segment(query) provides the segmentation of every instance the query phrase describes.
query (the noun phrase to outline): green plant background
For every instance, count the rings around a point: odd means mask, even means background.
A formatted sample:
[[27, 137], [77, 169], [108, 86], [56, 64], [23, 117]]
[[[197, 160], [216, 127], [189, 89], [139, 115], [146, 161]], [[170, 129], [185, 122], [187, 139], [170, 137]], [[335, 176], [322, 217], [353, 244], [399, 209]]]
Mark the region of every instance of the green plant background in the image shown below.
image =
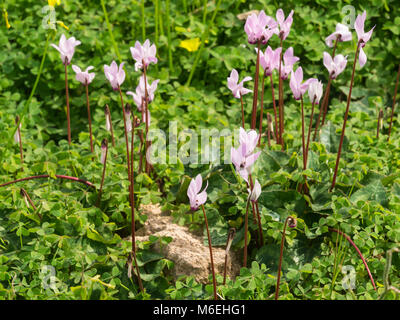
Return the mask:
[[[243, 268], [237, 278], [220, 287], [220, 294], [227, 299], [272, 299], [275, 288], [282, 225], [289, 214], [298, 217], [298, 227], [287, 232], [280, 299], [377, 299], [383, 292], [386, 251], [400, 244], [400, 188], [399, 117], [395, 114], [391, 142], [386, 141], [395, 80], [400, 57], [400, 10], [396, 1], [284, 1], [144, 1], [144, 16], [141, 1], [112, 0], [105, 3], [119, 55], [110, 35], [101, 4], [96, 1], [64, 1], [56, 8], [57, 18], [70, 28], [68, 32], [58, 25], [56, 35], [43, 28], [42, 21], [47, 13], [42, 11], [48, 1], [8, 0], [1, 4], [7, 10], [11, 29], [0, 26], [0, 183], [35, 174], [65, 174], [89, 180], [99, 187], [102, 167], [99, 161], [91, 161], [84, 89], [74, 78], [71, 67], [69, 80], [73, 145], [69, 148], [66, 138], [66, 126], [63, 66], [56, 50], [49, 48], [37, 89], [22, 122], [22, 139], [24, 143], [24, 172], [20, 171], [19, 149], [13, 139], [15, 116], [23, 112], [38, 73], [48, 33], [52, 43], [57, 43], [60, 35], [74, 36], [82, 42], [75, 52], [73, 62], [82, 68], [93, 65], [96, 76], [90, 87], [90, 92], [96, 155], [99, 160], [101, 140], [109, 135], [105, 128], [103, 107], [109, 103], [117, 137], [117, 147], [110, 150], [107, 175], [100, 209], [94, 206], [98, 194], [84, 185], [48, 178], [0, 188], [0, 299], [204, 299], [212, 297], [212, 285], [202, 286], [189, 276], [174, 283], [168, 272], [174, 264], [152, 250], [156, 242], [168, 243], [172, 239], [152, 237], [148, 242], [139, 243], [138, 259], [147, 294], [140, 294], [134, 280], [127, 277], [126, 263], [129, 252], [130, 213], [124, 160], [123, 127], [118, 94], [112, 91], [103, 73], [103, 64], [125, 61], [127, 76], [122, 91], [135, 90], [140, 74], [135, 71], [129, 47], [147, 38], [156, 43], [159, 63], [149, 69], [150, 81], [160, 79], [154, 101], [151, 105], [152, 125], [168, 132], [169, 120], [177, 121], [178, 129], [189, 128], [199, 133], [204, 128], [237, 129], [240, 123], [240, 105], [226, 87], [226, 79], [235, 67], [241, 76], [253, 76], [255, 63], [254, 45], [248, 45], [242, 22], [236, 15], [256, 9], [274, 17], [279, 7], [287, 14], [294, 9], [294, 22], [284, 47], [292, 46], [306, 77], [317, 77], [326, 84], [328, 76], [322, 62], [323, 52], [332, 50], [326, 47], [324, 40], [347, 15], [346, 6], [354, 6], [357, 14], [367, 11], [366, 31], [376, 25], [372, 38], [364, 49], [369, 59], [363, 69], [357, 68], [344, 149], [335, 193], [328, 193], [336, 156], [356, 44], [356, 32], [352, 42], [340, 43], [336, 52], [348, 55], [349, 65], [333, 84], [327, 125], [323, 128], [319, 142], [311, 143], [308, 170], [301, 171], [300, 109], [285, 81], [285, 153], [276, 145], [264, 148], [253, 172], [264, 188], [260, 198], [265, 245], [257, 249], [255, 239], [251, 239], [249, 268]], [[135, 184], [137, 204], [159, 203], [180, 223], [194, 228], [203, 219], [197, 212], [191, 222], [186, 195], [187, 179], [199, 173], [209, 180], [207, 211], [212, 227], [212, 240], [215, 245], [224, 245], [228, 228], [234, 225], [238, 230], [232, 249], [240, 251], [243, 246], [243, 218], [246, 202], [246, 188], [237, 182], [229, 165], [178, 165], [155, 165], [157, 176], [138, 175]], [[356, 289], [344, 290], [341, 284], [342, 274], [333, 282], [337, 235], [328, 231], [329, 227], [340, 229], [351, 236], [366, 258], [379, 292], [373, 290], [366, 271], [356, 252], [346, 242], [342, 265], [354, 266], [356, 273]], [[21, 185], [27, 190], [44, 218], [41, 223], [31, 208], [27, 208], [19, 193]], [[399, 288], [400, 257], [395, 252], [390, 273], [390, 283]], [[180, 41], [195, 38], [204, 39], [204, 48], [190, 52], [180, 46]], [[53, 266], [56, 271], [55, 287], [43, 288], [43, 282], [48, 274], [44, 266]], [[310, 197], [297, 193], [296, 188], [305, 174], [311, 182]], [[376, 138], [377, 115], [381, 108], [384, 112], [384, 125], [380, 138]], [[272, 114], [272, 97], [266, 85], [264, 107]], [[146, 216], [137, 211], [138, 226], [146, 220]], [[273, 37], [268, 44], [274, 48], [278, 46], [278, 37]], [[399, 299], [392, 290], [384, 298]], [[251, 106], [251, 96], [246, 95], [244, 105]], [[246, 107], [246, 118], [249, 123], [251, 109]], [[312, 106], [306, 101], [307, 119]], [[253, 236], [257, 226], [250, 224]]]

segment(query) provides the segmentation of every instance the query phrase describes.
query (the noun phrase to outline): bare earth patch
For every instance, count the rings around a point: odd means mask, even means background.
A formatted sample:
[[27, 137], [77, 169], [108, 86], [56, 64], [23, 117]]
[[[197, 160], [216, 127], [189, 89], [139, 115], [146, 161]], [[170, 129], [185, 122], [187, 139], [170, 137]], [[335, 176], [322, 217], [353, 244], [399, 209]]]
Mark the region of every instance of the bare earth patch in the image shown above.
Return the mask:
[[[141, 206], [142, 213], [146, 214], [148, 218], [144, 226], [137, 231], [136, 238], [139, 241], [146, 241], [150, 235], [161, 237], [163, 236], [172, 237], [173, 240], [161, 250], [165, 257], [175, 263], [172, 274], [175, 279], [182, 275], [193, 276], [199, 283], [209, 283], [208, 277], [211, 275], [211, 268], [209, 248], [203, 244], [203, 240], [201, 235], [197, 235], [192, 232], [185, 226], [181, 226], [173, 223], [171, 216], [163, 214], [159, 205], [150, 204]], [[223, 275], [225, 259], [225, 248], [221, 248], [213, 247], [213, 254], [215, 270], [216, 274]], [[240, 263], [236, 254], [231, 251], [228, 256], [227, 273], [227, 277], [233, 279], [239, 274], [240, 268]], [[160, 247], [156, 247], [155, 250], [160, 251]]]

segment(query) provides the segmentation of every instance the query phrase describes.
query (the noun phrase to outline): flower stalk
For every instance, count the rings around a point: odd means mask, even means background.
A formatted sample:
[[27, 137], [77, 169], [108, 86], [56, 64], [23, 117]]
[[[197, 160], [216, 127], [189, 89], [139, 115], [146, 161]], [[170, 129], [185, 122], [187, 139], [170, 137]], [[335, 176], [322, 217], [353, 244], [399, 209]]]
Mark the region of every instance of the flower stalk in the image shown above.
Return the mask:
[[68, 140], [69, 146], [71, 143], [71, 135], [70, 116], [70, 112], [69, 97], [68, 78], [68, 68], [67, 70], [68, 63], [68, 59], [66, 56], [64, 64], [65, 70], [65, 87], [66, 97], [67, 115], [67, 128]]
[[216, 284], [216, 280], [214, 266], [213, 256], [211, 240], [208, 224], [208, 222], [204, 206], [203, 204], [201, 205], [205, 221], [206, 228], [207, 232], [208, 240], [210, 255], [211, 265], [213, 281], [213, 288], [214, 300], [218, 300], [217, 295]]
[[234, 237], [236, 232], [235, 228], [230, 228], [228, 234], [226, 246], [225, 255], [224, 269], [223, 284], [224, 286], [226, 283], [227, 267], [228, 257], [229, 251]]
[[[85, 86], [86, 96], [87, 107], [88, 117], [89, 128], [90, 142], [90, 147], [91, 153], [94, 153], [93, 143], [92, 132], [91, 113], [90, 109], [89, 94], [89, 88], [88, 90], [89, 85], [87, 82]], [[91, 159], [94, 160], [94, 158]]]
[[283, 252], [285, 237], [287, 225], [292, 228], [296, 227], [297, 222], [295, 218], [294, 218], [290, 216], [285, 219], [284, 227], [281, 242], [280, 253], [278, 269], [277, 274], [277, 281], [275, 295], [275, 300], [279, 300], [279, 290], [280, 286], [281, 270], [282, 264]]
[[103, 139], [101, 147], [101, 162], [103, 165], [102, 177], [100, 187], [96, 204], [97, 208], [99, 206], [101, 199], [102, 191], [104, 183], [105, 175], [106, 171], [106, 167], [108, 152], [108, 143], [107, 139]]
[[360, 49], [361, 43], [361, 39], [358, 43], [357, 47], [354, 61], [353, 66], [352, 76], [351, 79], [349, 92], [348, 96], [346, 109], [344, 119], [341, 135], [338, 151], [337, 156], [333, 178], [331, 187], [330, 188], [330, 192], [334, 189], [336, 182], [337, 175], [340, 158], [345, 132], [346, 125], [347, 121], [351, 98], [352, 91], [354, 80], [355, 71], [356, 65], [357, 60]]

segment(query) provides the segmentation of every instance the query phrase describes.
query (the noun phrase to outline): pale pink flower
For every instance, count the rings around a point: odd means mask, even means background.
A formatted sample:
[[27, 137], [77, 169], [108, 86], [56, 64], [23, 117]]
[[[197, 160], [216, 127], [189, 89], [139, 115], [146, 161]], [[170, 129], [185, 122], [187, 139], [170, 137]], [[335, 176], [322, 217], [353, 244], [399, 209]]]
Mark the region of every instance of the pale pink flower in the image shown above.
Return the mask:
[[248, 76], [243, 79], [240, 83], [238, 83], [239, 77], [237, 70], [233, 69], [231, 72], [230, 77], [227, 78], [228, 87], [232, 92], [235, 98], [239, 98], [244, 95], [251, 92], [253, 91], [243, 87], [243, 83], [251, 80], [252, 78]]
[[278, 30], [276, 21], [271, 17], [266, 15], [262, 9], [259, 14], [254, 13], [247, 18], [245, 24], [244, 29], [248, 37], [248, 42], [251, 44], [257, 44], [260, 40], [262, 44], [266, 44], [273, 34], [277, 34]]
[[286, 80], [293, 69], [293, 65], [298, 61], [300, 60], [298, 57], [294, 56], [293, 50], [292, 46], [285, 51], [285, 52], [283, 56], [283, 60], [281, 64], [281, 78], [284, 80]]
[[72, 37], [68, 39], [67, 40], [64, 34], [62, 34], [60, 39], [59, 41], [59, 45], [51, 44], [52, 47], [59, 51], [61, 59], [63, 63], [64, 64], [69, 65], [71, 61], [75, 51], [75, 47], [81, 44], [81, 42], [76, 40], [75, 37]]
[[347, 55], [346, 57], [340, 54], [335, 56], [333, 60], [331, 56], [329, 53], [325, 52], [323, 54], [323, 61], [324, 65], [327, 69], [332, 79], [336, 79], [337, 78], [339, 74], [343, 72], [347, 64]]
[[[279, 66], [280, 55], [281, 53], [282, 48], [280, 47], [274, 50], [269, 46], [268, 46], [264, 54], [260, 49], [260, 63], [262, 67], [264, 70], [265, 75], [268, 76], [272, 75], [274, 69], [278, 70]], [[255, 48], [256, 52], [257, 52], [258, 48]]]
[[108, 79], [111, 85], [114, 90], [119, 90], [120, 86], [121, 86], [125, 79], [125, 72], [123, 69], [124, 62], [121, 63], [119, 67], [115, 61], [112, 61], [111, 65], [110, 66], [106, 65], [104, 65], [104, 70], [106, 78]]
[[147, 69], [147, 66], [151, 63], [157, 64], [158, 60], [156, 57], [156, 48], [155, 44], [151, 45], [150, 46], [150, 42], [147, 38], [142, 46], [139, 41], [136, 41], [135, 46], [130, 48], [131, 53], [134, 60], [136, 61], [135, 66], [135, 70], [143, 69], [144, 65]]
[[199, 207], [205, 203], [207, 199], [207, 195], [206, 190], [208, 186], [208, 181], [206, 187], [204, 188], [202, 192], [200, 192], [203, 183], [202, 178], [200, 174], [199, 173], [196, 177], [192, 179], [190, 183], [188, 188], [187, 193], [190, 203], [191, 210], [196, 211]]
[[95, 76], [95, 73], [89, 73], [90, 69], [91, 70], [95, 68], [93, 66], [89, 66], [85, 71], [82, 71], [78, 66], [74, 65], [72, 65], [72, 68], [76, 74], [76, 80], [80, 82], [84, 85], [87, 85], [91, 83]]
[[367, 57], [363, 49], [365, 45], [370, 39], [375, 26], [369, 31], [368, 32], [364, 32], [364, 26], [366, 18], [366, 11], [364, 11], [362, 15], [358, 15], [355, 22], [354, 27], [357, 33], [358, 38], [358, 42], [360, 42], [360, 46], [359, 61], [360, 66], [363, 67], [367, 61]]
[[299, 67], [294, 73], [292, 70], [291, 74], [290, 83], [290, 87], [296, 100], [300, 100], [307, 90], [311, 82], [316, 81], [318, 80], [314, 78], [311, 78], [307, 80], [303, 83], [303, 71], [301, 67]]
[[231, 147], [231, 160], [240, 176], [248, 183], [248, 177], [251, 172], [251, 168], [254, 163], [257, 159], [261, 153], [260, 151], [256, 153], [252, 154], [249, 152], [250, 148], [246, 143], [241, 143], [237, 149]]
[[279, 34], [278, 34], [281, 39], [284, 40], [286, 39], [290, 32], [291, 26], [293, 22], [293, 13], [294, 13], [293, 9], [287, 17], [286, 20], [282, 9], [278, 9], [276, 13], [276, 18], [279, 25]]
[[342, 42], [351, 41], [352, 39], [352, 34], [348, 27], [347, 26], [340, 23], [339, 22], [336, 26], [336, 31], [330, 35], [325, 39], [325, 41], [328, 47], [333, 47], [333, 41], [337, 39], [337, 41]]

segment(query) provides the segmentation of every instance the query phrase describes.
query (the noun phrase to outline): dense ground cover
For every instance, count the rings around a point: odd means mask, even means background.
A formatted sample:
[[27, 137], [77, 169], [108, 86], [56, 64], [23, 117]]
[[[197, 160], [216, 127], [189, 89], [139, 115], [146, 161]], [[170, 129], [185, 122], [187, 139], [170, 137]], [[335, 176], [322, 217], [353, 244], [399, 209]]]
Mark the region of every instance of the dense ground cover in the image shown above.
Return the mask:
[[[387, 253], [400, 244], [400, 120], [396, 111], [389, 143], [388, 133], [397, 69], [400, 62], [400, 10], [394, 1], [353, 1], [350, 7], [346, 1], [216, 1], [144, 1], [104, 1], [105, 6], [93, 1], [63, 1], [56, 8], [56, 31], [47, 28], [50, 11], [45, 0], [3, 1], [3, 18], [8, 14], [9, 27], [1, 23], [0, 82], [0, 184], [29, 176], [50, 175], [46, 179], [25, 181], [0, 188], [0, 297], [4, 299], [211, 299], [213, 295], [212, 276], [205, 287], [189, 277], [174, 281], [168, 272], [174, 264], [152, 248], [155, 243], [167, 244], [171, 239], [153, 237], [147, 242], [137, 243], [137, 258], [145, 293], [141, 293], [135, 277], [128, 277], [127, 264], [131, 250], [131, 214], [125, 156], [124, 126], [119, 95], [111, 89], [102, 69], [112, 61], [125, 62], [126, 79], [123, 85], [124, 100], [134, 105], [131, 97], [124, 92], [136, 89], [141, 74], [135, 67], [129, 48], [147, 39], [156, 44], [158, 63], [150, 67], [147, 75], [151, 82], [160, 78], [151, 106], [151, 126], [171, 134], [171, 121], [175, 122], [178, 134], [189, 128], [200, 135], [202, 129], [238, 129], [241, 123], [240, 102], [227, 87], [227, 76], [236, 68], [241, 78], [254, 75], [256, 54], [243, 29], [245, 20], [239, 15], [255, 9], [274, 17], [280, 7], [287, 14], [293, 9], [293, 25], [284, 45], [293, 48], [306, 78], [317, 77], [326, 86], [328, 73], [323, 64], [323, 51], [331, 52], [324, 39], [334, 31], [337, 24], [367, 11], [366, 31], [376, 25], [371, 39], [364, 49], [368, 59], [364, 68], [357, 66], [336, 188], [329, 193], [341, 133], [357, 40], [353, 29], [353, 41], [339, 43], [337, 51], [349, 58], [348, 66], [332, 85], [327, 121], [316, 141], [311, 142], [307, 170], [303, 171], [300, 103], [293, 99], [288, 80], [284, 82], [285, 119], [284, 150], [274, 141], [269, 147], [265, 136], [252, 173], [260, 182], [262, 193], [258, 199], [264, 244], [260, 247], [257, 242], [258, 227], [250, 217], [248, 261], [238, 277], [222, 285], [222, 275], [217, 275], [218, 294], [225, 299], [274, 299], [282, 233], [287, 216], [297, 218], [297, 227], [287, 229], [279, 299], [399, 299], [396, 290], [387, 290], [389, 286], [400, 288], [400, 259], [396, 251], [389, 265]], [[175, 163], [155, 164], [151, 174], [135, 172], [135, 206], [157, 202], [178, 222], [196, 230], [204, 228], [202, 209], [189, 215], [189, 200], [186, 193], [191, 178], [199, 174], [208, 182], [206, 208], [213, 246], [225, 246], [229, 228], [237, 228], [231, 249], [243, 252], [247, 191], [230, 164], [184, 164], [179, 160]], [[59, 53], [47, 44], [57, 43], [62, 33], [81, 41], [72, 61], [81, 67], [93, 65], [96, 76], [90, 87], [95, 160], [90, 150], [85, 91], [69, 67], [69, 86], [72, 145], [67, 140], [64, 70]], [[107, 168], [100, 205], [96, 206], [103, 169], [100, 159], [102, 139], [111, 137], [105, 126], [104, 106], [110, 106], [117, 146], [108, 149]], [[376, 285], [374, 289], [362, 260], [349, 242], [331, 229], [339, 230], [350, 236], [365, 258]], [[21, 166], [19, 145], [14, 140], [16, 114], [22, 119], [23, 162]], [[252, 95], [244, 95], [246, 129], [250, 124]], [[264, 111], [273, 114], [271, 93], [267, 84], [264, 99]], [[94, 186], [57, 178], [56, 175], [72, 176], [91, 182]], [[38, 208], [29, 207], [20, 194], [22, 186]], [[135, 216], [137, 229], [147, 218], [136, 209]], [[380, 109], [383, 113], [383, 126], [377, 139], [377, 123]], [[312, 104], [306, 100], [304, 106], [308, 124]], [[268, 43], [274, 49], [279, 46], [279, 37], [273, 36]], [[299, 186], [305, 182], [306, 175], [310, 192], [300, 192]], [[40, 71], [41, 75], [32, 99], [28, 99]], [[183, 134], [176, 148], [183, 147], [187, 140]], [[349, 274], [355, 286], [346, 286]], [[253, 90], [253, 80], [244, 85]], [[141, 142], [137, 139], [134, 146], [137, 151]], [[275, 90], [279, 75], [275, 71]], [[133, 166], [139, 168], [138, 155]], [[206, 230], [203, 244], [207, 245]]]

